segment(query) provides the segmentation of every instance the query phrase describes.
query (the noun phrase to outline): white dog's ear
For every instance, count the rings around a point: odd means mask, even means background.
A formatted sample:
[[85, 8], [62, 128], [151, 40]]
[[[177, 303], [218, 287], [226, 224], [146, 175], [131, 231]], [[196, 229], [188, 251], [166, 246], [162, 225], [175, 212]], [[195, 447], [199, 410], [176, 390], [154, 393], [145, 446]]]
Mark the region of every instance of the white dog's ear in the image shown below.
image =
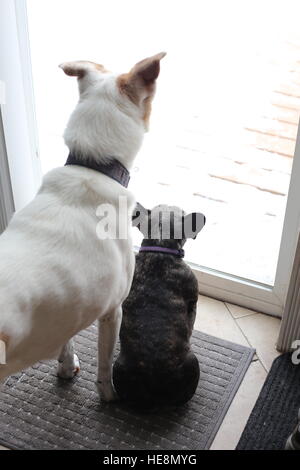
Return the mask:
[[162, 52], [150, 57], [145, 59], [137, 63], [132, 69], [130, 73], [132, 78], [138, 78], [142, 79], [145, 84], [148, 85], [154, 82], [158, 78], [160, 70], [160, 60], [165, 57], [166, 53]]
[[104, 73], [107, 72], [107, 71], [103, 65], [88, 61], [73, 61], [69, 62], [65, 62], [59, 65], [60, 68], [64, 71], [66, 75], [71, 76], [75, 76], [79, 79], [81, 79], [85, 77], [89, 72], [100, 72]]
[[106, 73], [108, 72], [103, 65], [88, 61], [75, 61], [71, 62], [64, 62], [58, 66], [64, 71], [66, 75], [78, 78], [79, 90], [81, 94], [92, 84], [99, 79], [99, 74]]
[[139, 62], [131, 69], [129, 73], [123, 74], [118, 77], [118, 84], [121, 92], [125, 93], [134, 103], [138, 105], [148, 97], [154, 94], [155, 90], [155, 83], [160, 71], [160, 61], [166, 54], [164, 51], [146, 59]]
[[183, 219], [183, 225], [184, 223], [183, 231], [185, 239], [190, 238], [195, 239], [199, 233], [205, 225], [206, 221], [206, 217], [201, 213], [199, 213], [193, 212], [193, 213], [186, 215]]

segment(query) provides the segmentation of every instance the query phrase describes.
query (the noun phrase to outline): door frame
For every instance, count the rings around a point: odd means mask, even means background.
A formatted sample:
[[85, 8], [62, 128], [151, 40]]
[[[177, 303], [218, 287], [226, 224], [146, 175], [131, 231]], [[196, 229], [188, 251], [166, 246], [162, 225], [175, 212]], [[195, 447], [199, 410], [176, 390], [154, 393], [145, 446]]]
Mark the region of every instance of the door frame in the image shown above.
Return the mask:
[[[2, 0], [0, 9], [7, 8], [6, 15], [0, 15], [7, 22], [11, 22], [10, 31], [5, 31], [8, 36], [5, 42], [1, 36], [1, 18], [0, 23], [0, 45], [8, 43], [14, 47], [9, 48], [10, 54], [15, 56], [14, 64], [5, 63], [7, 78], [13, 72], [16, 76], [15, 85], [19, 91], [17, 100], [8, 101], [6, 105], [6, 111], [3, 115], [3, 122], [4, 130], [7, 130], [8, 142], [7, 149], [15, 204], [17, 209], [26, 204], [33, 197], [41, 180], [41, 169], [38, 152], [37, 126], [35, 121], [33, 84], [27, 21], [26, 0]], [[297, 183], [300, 179], [300, 138], [298, 133], [286, 211], [274, 287], [259, 283], [190, 263], [197, 277], [199, 284], [200, 293], [251, 309], [280, 317], [283, 312], [287, 294], [297, 242], [297, 236], [300, 225], [300, 216], [299, 191]], [[27, 156], [22, 165], [22, 175], [26, 174], [26, 185], [27, 191], [20, 191], [24, 177], [20, 178], [19, 164], [20, 146], [14, 147], [11, 142], [11, 130], [15, 132], [14, 111], [18, 105], [22, 112], [21, 120], [23, 125], [17, 129], [21, 136], [23, 153], [25, 148]]]
[[35, 195], [41, 181], [41, 169], [38, 151], [37, 130], [35, 118], [35, 112], [31, 61], [30, 57], [29, 38], [27, 28], [26, 0], [1, 0], [0, 5], [0, 79], [4, 86], [4, 101], [1, 106], [3, 129], [15, 209], [18, 210], [25, 206]]
[[0, 105], [0, 234], [4, 231], [10, 220], [12, 216], [15, 209], [14, 205], [13, 196], [10, 177], [7, 156], [5, 143], [1, 109], [1, 102]]

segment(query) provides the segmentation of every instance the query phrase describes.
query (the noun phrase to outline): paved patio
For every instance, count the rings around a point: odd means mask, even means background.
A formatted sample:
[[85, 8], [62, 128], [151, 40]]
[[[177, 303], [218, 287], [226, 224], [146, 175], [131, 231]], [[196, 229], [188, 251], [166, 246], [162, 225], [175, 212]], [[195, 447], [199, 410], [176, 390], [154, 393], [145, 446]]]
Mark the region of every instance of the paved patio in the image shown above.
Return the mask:
[[[178, 204], [186, 209], [203, 211], [207, 217], [207, 225], [197, 240], [187, 245], [187, 258], [198, 264], [268, 284], [273, 284], [275, 274], [294, 152], [300, 108], [300, 37], [281, 42], [273, 55], [257, 57], [253, 74], [258, 76], [256, 86], [245, 86], [241, 95], [242, 101], [237, 103], [239, 96], [231, 95], [232, 106], [224, 110], [224, 105], [220, 103], [219, 115], [212, 116], [210, 101], [201, 101], [202, 96], [197, 96], [192, 107], [183, 110], [182, 118], [176, 121], [177, 127], [166, 132], [166, 123], [162, 122], [161, 115], [165, 117], [171, 113], [163, 108], [163, 96], [159, 97], [159, 103], [154, 104], [153, 128], [139, 157], [131, 185], [141, 202], [150, 207], [158, 203]], [[263, 83], [260, 88], [260, 76]]]

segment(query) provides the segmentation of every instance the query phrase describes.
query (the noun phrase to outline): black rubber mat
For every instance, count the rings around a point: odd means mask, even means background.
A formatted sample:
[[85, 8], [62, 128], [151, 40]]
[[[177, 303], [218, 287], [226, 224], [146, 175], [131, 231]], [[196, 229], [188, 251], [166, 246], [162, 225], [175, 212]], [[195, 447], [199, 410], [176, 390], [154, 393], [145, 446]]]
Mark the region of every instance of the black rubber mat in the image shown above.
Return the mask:
[[6, 382], [0, 395], [0, 444], [15, 449], [96, 449], [105, 450], [128, 449], [164, 450], [177, 449], [205, 449], [209, 448], [235, 394], [253, 357], [254, 350], [194, 331], [192, 341], [193, 349], [199, 360], [201, 375], [198, 388], [192, 400], [184, 406], [151, 414], [137, 414], [121, 403], [108, 404], [100, 403], [94, 382], [96, 378], [96, 358], [97, 328], [93, 324], [89, 329], [82, 332], [75, 339], [77, 352], [81, 362], [81, 372], [76, 378], [69, 382], [56, 378], [56, 361], [42, 362], [20, 374], [10, 377]]
[[293, 365], [290, 354], [285, 354], [276, 358], [269, 373], [238, 444], [237, 450], [279, 450], [284, 449], [287, 438], [293, 431], [297, 423], [298, 410], [300, 407], [300, 365]]

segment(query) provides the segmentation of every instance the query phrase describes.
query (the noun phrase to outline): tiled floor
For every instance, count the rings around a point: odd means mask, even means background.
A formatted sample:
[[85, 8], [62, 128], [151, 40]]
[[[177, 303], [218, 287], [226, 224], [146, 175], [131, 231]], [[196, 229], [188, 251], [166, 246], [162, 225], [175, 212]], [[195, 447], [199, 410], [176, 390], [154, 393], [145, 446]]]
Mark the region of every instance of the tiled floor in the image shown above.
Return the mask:
[[211, 447], [214, 450], [230, 450], [235, 448], [265, 380], [273, 360], [278, 356], [275, 346], [279, 331], [280, 320], [276, 318], [265, 315], [227, 303], [215, 300], [200, 295], [195, 328], [212, 335], [219, 337], [241, 344], [250, 346], [256, 349], [256, 354], [232, 403]]
[[[226, 449], [230, 450], [235, 448], [241, 434], [262, 387], [273, 360], [278, 355], [275, 346], [279, 331], [280, 320], [272, 317], [203, 296], [199, 296], [198, 310], [195, 324], [195, 328], [209, 334], [247, 346], [254, 347], [257, 352], [231, 405], [210, 449], [219, 450]], [[0, 451], [5, 449], [0, 446]]]

